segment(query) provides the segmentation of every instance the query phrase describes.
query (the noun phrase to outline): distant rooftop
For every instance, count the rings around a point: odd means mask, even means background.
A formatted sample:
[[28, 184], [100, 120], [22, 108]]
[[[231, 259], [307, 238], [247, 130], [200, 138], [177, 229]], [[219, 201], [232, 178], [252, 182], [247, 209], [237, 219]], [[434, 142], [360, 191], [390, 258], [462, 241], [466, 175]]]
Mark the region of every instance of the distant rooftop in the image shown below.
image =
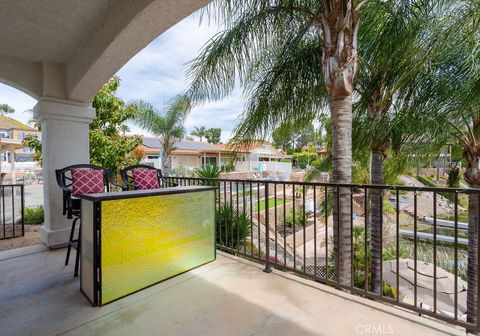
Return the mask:
[[0, 129], [8, 129], [8, 130], [12, 129], [30, 131], [36, 131], [34, 128], [19, 121], [9, 117], [0, 115]]

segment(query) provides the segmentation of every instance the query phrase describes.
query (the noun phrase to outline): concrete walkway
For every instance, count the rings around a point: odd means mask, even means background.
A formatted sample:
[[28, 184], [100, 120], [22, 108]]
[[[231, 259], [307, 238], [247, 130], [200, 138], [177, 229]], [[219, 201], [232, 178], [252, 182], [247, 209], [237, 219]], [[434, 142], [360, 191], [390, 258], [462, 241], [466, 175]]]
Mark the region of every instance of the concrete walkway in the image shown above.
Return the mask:
[[166, 335], [342, 335], [465, 335], [463, 331], [401, 310], [348, 295], [325, 286], [277, 271], [270, 274], [263, 273], [259, 266], [220, 253], [216, 261], [100, 308], [93, 308], [79, 292], [79, 281], [73, 277], [72, 265], [63, 267], [64, 250], [49, 251], [37, 246], [0, 253], [0, 317], [1, 335]]

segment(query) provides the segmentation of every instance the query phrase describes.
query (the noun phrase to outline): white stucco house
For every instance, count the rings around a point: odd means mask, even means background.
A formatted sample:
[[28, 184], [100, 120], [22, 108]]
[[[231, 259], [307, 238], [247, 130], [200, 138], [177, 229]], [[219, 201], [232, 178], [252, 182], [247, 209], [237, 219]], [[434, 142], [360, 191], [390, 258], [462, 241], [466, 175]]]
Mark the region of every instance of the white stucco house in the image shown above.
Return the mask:
[[[228, 170], [238, 172], [256, 172], [260, 173], [266, 171], [272, 173], [290, 174], [292, 170], [291, 156], [276, 148], [270, 142], [262, 142], [258, 141], [251, 144], [247, 147], [237, 148], [224, 144], [210, 144], [206, 142], [183, 140], [175, 144], [176, 149], [171, 153], [171, 165], [173, 169], [178, 171], [184, 169], [188, 171], [197, 168], [210, 164], [217, 166], [223, 170]], [[142, 147], [144, 154], [142, 162], [151, 164], [157, 167], [160, 166], [159, 160], [160, 144], [156, 138], [144, 137]]]

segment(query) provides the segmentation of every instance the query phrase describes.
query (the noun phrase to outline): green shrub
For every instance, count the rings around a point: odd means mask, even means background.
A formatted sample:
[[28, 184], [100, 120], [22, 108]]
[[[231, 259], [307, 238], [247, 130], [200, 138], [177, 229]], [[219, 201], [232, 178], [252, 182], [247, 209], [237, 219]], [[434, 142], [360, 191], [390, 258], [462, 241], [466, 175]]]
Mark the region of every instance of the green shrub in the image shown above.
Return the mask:
[[[221, 171], [220, 170], [217, 166], [211, 165], [210, 164], [203, 167], [195, 169], [194, 172], [195, 176], [199, 178], [206, 179], [218, 179], [220, 175]], [[212, 180], [206, 180], [202, 181], [202, 185], [216, 186], [218, 185], [218, 181]]]
[[455, 168], [450, 169], [448, 173], [448, 186], [452, 188], [459, 188], [460, 186], [460, 171], [458, 167], [453, 167]]
[[194, 170], [194, 173], [197, 177], [201, 178], [205, 178], [214, 179], [219, 177], [221, 172], [220, 173], [220, 169], [216, 166], [212, 165], [209, 164], [204, 167], [198, 168]]
[[234, 249], [238, 249], [246, 242], [246, 238], [250, 235], [252, 224], [251, 217], [235, 208], [230, 204], [223, 204], [216, 212], [216, 223], [217, 227], [216, 231], [218, 244]]
[[[295, 212], [295, 217], [294, 219], [293, 212], [293, 208], [291, 211], [286, 217], [286, 220], [285, 225], [290, 228], [294, 227], [295, 226], [302, 226], [307, 223], [304, 223], [304, 217], [303, 210], [300, 206], [299, 210], [298, 207]], [[306, 212], [305, 215], [305, 219], [307, 219], [311, 214], [310, 212]]]
[[39, 206], [34, 208], [25, 208], [24, 212], [24, 216], [25, 224], [32, 225], [39, 225], [44, 223], [44, 210], [43, 206]]

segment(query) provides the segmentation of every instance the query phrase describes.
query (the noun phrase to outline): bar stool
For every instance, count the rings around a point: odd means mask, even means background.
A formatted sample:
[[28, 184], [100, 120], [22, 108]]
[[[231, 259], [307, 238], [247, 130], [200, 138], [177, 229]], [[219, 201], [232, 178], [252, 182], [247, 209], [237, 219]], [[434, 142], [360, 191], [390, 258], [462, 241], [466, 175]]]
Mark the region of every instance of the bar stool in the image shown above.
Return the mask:
[[132, 165], [125, 168], [120, 171], [120, 174], [122, 181], [125, 185], [125, 190], [147, 190], [156, 189], [164, 187], [173, 187], [178, 185], [172, 181], [168, 181], [162, 174], [162, 171], [152, 166], [147, 165], [143, 164], [138, 164], [136, 165]]
[[[76, 254], [74, 276], [78, 277], [79, 259], [81, 251], [80, 236], [81, 210], [81, 200], [75, 196], [78, 195], [95, 193], [108, 192], [111, 184], [118, 187], [122, 187], [116, 183], [110, 170], [98, 166], [87, 164], [78, 164], [55, 170], [57, 182], [63, 193], [63, 209], [62, 214], [67, 216], [68, 219], [73, 219], [67, 247], [67, 252], [65, 261], [65, 265], [68, 265], [72, 247], [76, 250]], [[78, 223], [78, 234], [75, 238], [75, 232], [77, 228]]]

